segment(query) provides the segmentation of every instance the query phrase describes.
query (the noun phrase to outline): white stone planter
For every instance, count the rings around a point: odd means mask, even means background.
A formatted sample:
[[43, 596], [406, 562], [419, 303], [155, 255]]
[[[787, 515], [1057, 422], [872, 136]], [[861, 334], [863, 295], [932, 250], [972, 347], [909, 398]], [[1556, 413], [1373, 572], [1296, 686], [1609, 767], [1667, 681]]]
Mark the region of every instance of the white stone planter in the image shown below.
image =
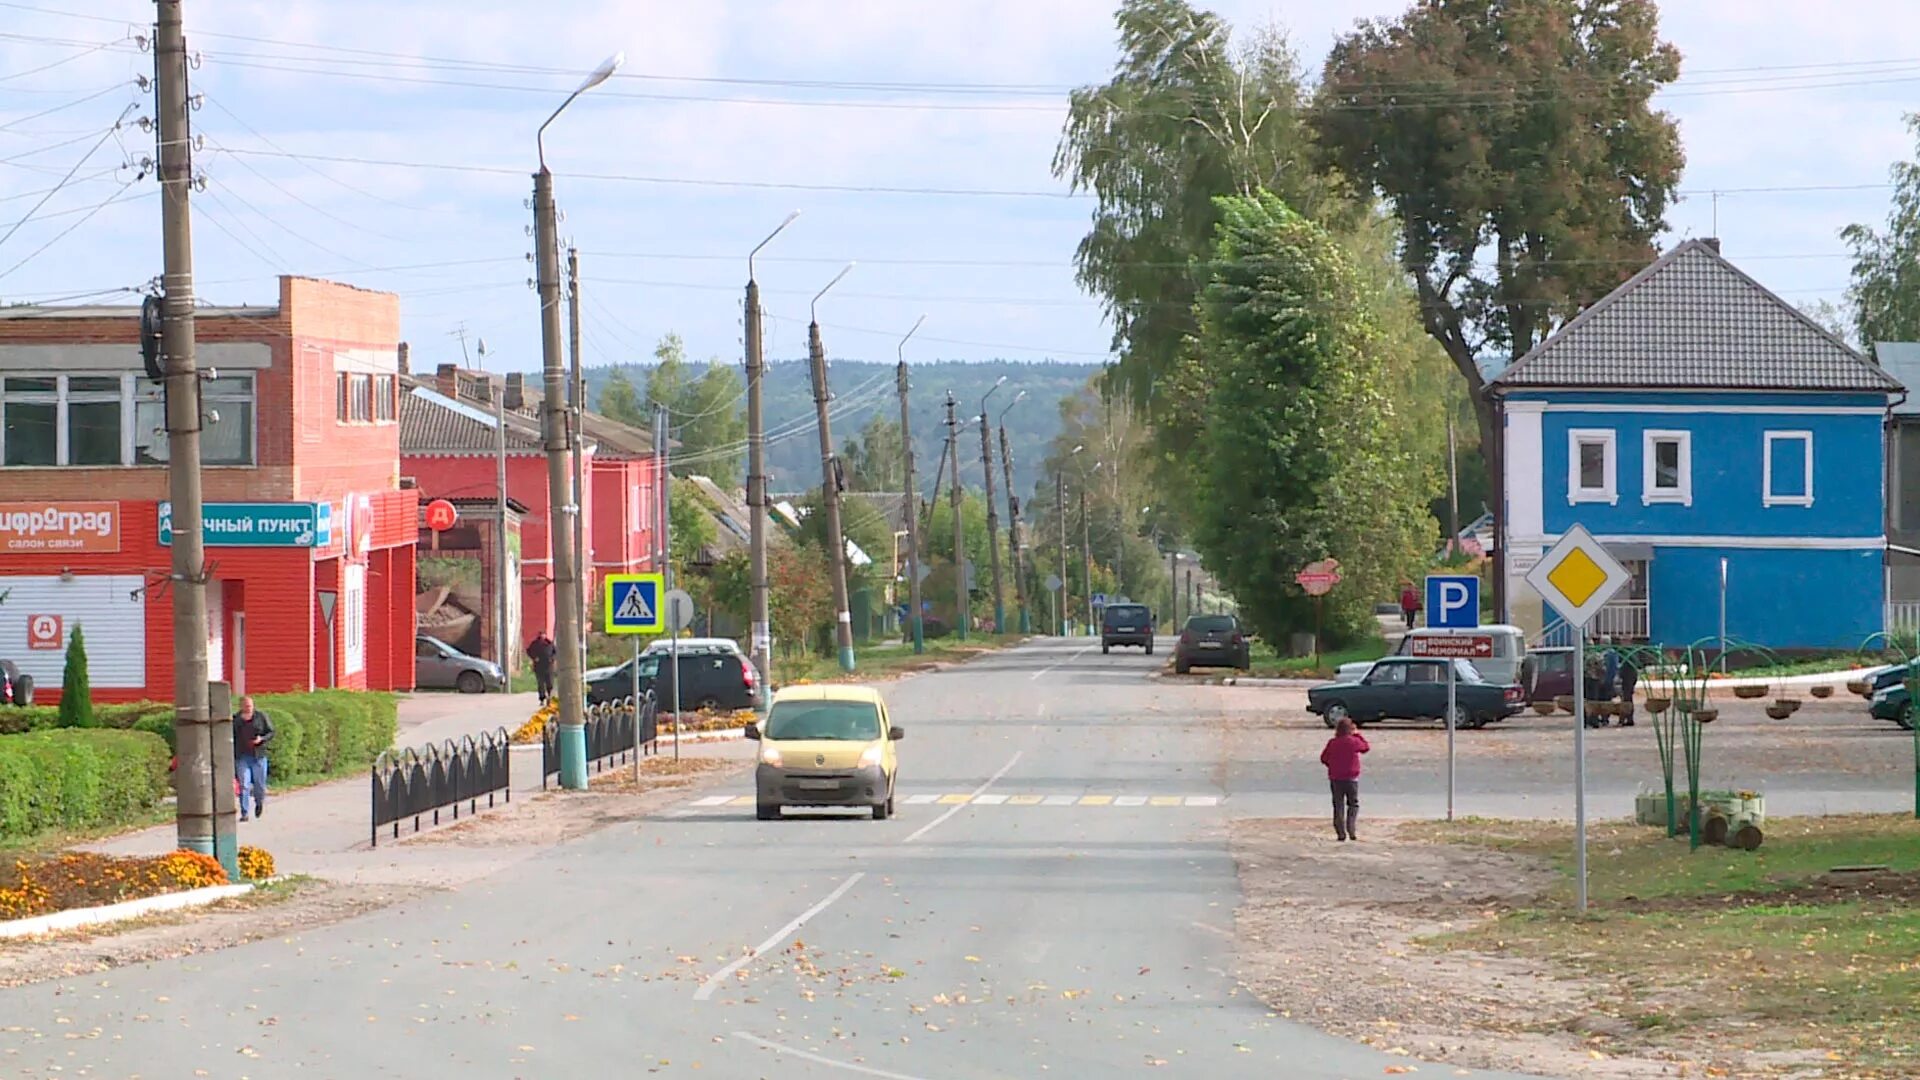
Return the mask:
[[243, 895], [254, 890], [257, 883], [242, 883], [173, 892], [99, 907], [72, 909], [29, 918], [0, 923], [0, 939], [12, 939], [36, 936], [81, 927], [134, 919], [161, 912], [200, 906]]

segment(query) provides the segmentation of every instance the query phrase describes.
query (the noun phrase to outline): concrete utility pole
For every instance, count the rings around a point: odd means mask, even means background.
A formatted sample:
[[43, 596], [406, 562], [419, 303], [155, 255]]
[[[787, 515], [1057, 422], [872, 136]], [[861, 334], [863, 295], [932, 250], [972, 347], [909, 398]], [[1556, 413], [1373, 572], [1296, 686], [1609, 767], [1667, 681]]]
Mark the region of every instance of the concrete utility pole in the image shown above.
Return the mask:
[[1177, 550], [1171, 550], [1169, 554], [1169, 611], [1171, 632], [1178, 634], [1181, 628], [1179, 620], [1179, 595], [1178, 564], [1179, 556]]
[[814, 297], [809, 332], [809, 351], [823, 472], [823, 497], [836, 615], [840, 665], [843, 671], [850, 672], [856, 669], [846, 569], [847, 556], [839, 502], [844, 480], [833, 447], [828, 408], [829, 396], [825, 353], [817, 317], [817, 305], [820, 298], [852, 270], [850, 263]]
[[1064, 495], [1064, 473], [1056, 470], [1056, 509], [1060, 532], [1059, 543], [1059, 560], [1058, 577], [1060, 581], [1058, 610], [1059, 618], [1059, 634], [1066, 636], [1067, 605], [1067, 551], [1068, 539]]
[[1006, 376], [1001, 376], [981, 400], [980, 423], [985, 496], [987, 511], [987, 526], [993, 594], [994, 628], [996, 634], [1006, 633], [1002, 578], [998, 541], [998, 513], [996, 508], [991, 443], [992, 430], [987, 409], [987, 402], [1006, 380]]
[[904, 359], [904, 350], [907, 343], [925, 321], [923, 314], [900, 343], [897, 352], [896, 384], [900, 407], [904, 473], [903, 494], [908, 536], [908, 567], [910, 614], [910, 637], [916, 654], [924, 653], [924, 633], [920, 573], [919, 496], [915, 480], [914, 453], [910, 422], [908, 367]]
[[557, 651], [556, 679], [562, 788], [584, 791], [587, 787], [582, 638], [579, 565], [568, 513], [579, 514], [578, 505], [569, 506], [565, 404], [567, 379], [562, 357], [557, 227], [552, 175], [544, 160], [544, 131], [580, 94], [605, 81], [624, 60], [622, 53], [603, 61], [536, 131], [540, 170], [534, 175], [535, 257], [541, 317], [544, 386], [543, 443], [548, 459], [548, 532], [551, 556]]
[[1083, 480], [1079, 494], [1081, 523], [1083, 528], [1082, 556], [1083, 566], [1083, 579], [1086, 591], [1087, 626], [1091, 634], [1094, 626], [1093, 588], [1090, 575], [1091, 566], [1090, 525], [1087, 509], [1085, 484]]
[[957, 444], [956, 401], [951, 391], [947, 391], [946, 402], [947, 452], [952, 461], [952, 481], [950, 493], [954, 534], [956, 629], [960, 639], [965, 640], [970, 619], [970, 591], [966, 577], [966, 560], [962, 511], [959, 449]]
[[176, 826], [178, 847], [215, 856], [237, 880], [237, 845], [232, 788], [216, 778], [233, 776], [230, 721], [217, 721], [210, 715], [207, 604], [202, 518], [200, 377], [196, 358], [190, 194], [194, 182], [189, 111], [188, 62], [181, 0], [158, 0], [155, 51], [164, 261], [160, 347], [164, 376], [171, 528], [171, 570], [168, 583], [172, 592], [175, 725], [178, 762]]
[[767, 565], [768, 505], [766, 486], [763, 387], [765, 368], [763, 349], [762, 313], [753, 257], [799, 216], [797, 209], [750, 252], [745, 304], [745, 359], [747, 390], [748, 449], [747, 502], [750, 510], [751, 658], [757, 670], [757, 693], [764, 705], [771, 691], [771, 651], [770, 590]]
[[577, 249], [569, 246], [567, 267], [568, 281], [570, 376], [570, 428], [572, 487], [574, 550], [580, 566], [578, 593], [580, 613], [581, 656], [586, 656], [592, 601], [593, 561], [584, 530], [584, 414], [586, 407], [580, 344], [581, 334], [578, 259]]
[[517, 635], [510, 622], [510, 589], [509, 564], [510, 552], [507, 531], [508, 506], [505, 413], [505, 396], [503, 392], [494, 394], [496, 430], [495, 443], [498, 524], [496, 540], [496, 624], [498, 661], [503, 673], [510, 676]]
[[999, 428], [1000, 449], [1009, 510], [1008, 539], [1011, 571], [1015, 582], [1020, 632], [1027, 635], [1032, 632], [1029, 604], [1021, 553], [1021, 522], [1018, 496], [1015, 491], [1014, 471], [1006, 428], [1002, 423]]
[[1453, 415], [1450, 409], [1447, 414], [1447, 434], [1449, 489], [1449, 532], [1445, 554], [1451, 557], [1459, 540], [1460, 532], [1455, 428]]

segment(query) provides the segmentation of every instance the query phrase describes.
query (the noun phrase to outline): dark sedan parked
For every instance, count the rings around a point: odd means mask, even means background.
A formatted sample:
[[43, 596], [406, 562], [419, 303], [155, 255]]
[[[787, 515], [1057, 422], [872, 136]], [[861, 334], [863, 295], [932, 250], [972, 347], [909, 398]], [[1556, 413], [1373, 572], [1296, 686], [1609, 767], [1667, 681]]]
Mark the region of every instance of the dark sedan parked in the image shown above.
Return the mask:
[[1235, 668], [1246, 672], [1250, 667], [1250, 644], [1236, 617], [1231, 615], [1199, 615], [1188, 619], [1176, 646], [1174, 667], [1177, 674], [1186, 674], [1193, 667]]
[[[1308, 690], [1308, 710], [1322, 717], [1329, 729], [1348, 716], [1361, 725], [1385, 719], [1444, 720], [1447, 698], [1446, 660], [1396, 657], [1380, 659], [1358, 681], [1327, 683]], [[1455, 721], [1456, 728], [1478, 728], [1520, 712], [1526, 703], [1526, 691], [1518, 685], [1502, 685], [1488, 682], [1469, 661], [1456, 660]]]

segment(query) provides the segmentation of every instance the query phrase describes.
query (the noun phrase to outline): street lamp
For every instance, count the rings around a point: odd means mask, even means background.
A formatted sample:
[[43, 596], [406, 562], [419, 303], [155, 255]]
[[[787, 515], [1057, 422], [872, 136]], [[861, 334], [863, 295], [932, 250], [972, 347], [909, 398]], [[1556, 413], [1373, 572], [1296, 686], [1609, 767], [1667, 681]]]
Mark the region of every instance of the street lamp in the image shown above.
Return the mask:
[[756, 696], [770, 694], [771, 653], [770, 590], [767, 567], [768, 503], [766, 495], [763, 387], [765, 368], [759, 294], [754, 265], [755, 255], [798, 218], [800, 211], [794, 210], [749, 253], [748, 260], [749, 274], [745, 303], [745, 364], [747, 379], [748, 469], [746, 492], [750, 515], [750, 654], [758, 673]]
[[566, 377], [562, 362], [557, 225], [552, 179], [544, 157], [544, 132], [580, 94], [608, 80], [624, 61], [624, 53], [617, 53], [597, 66], [536, 131], [539, 170], [534, 177], [536, 264], [541, 317], [544, 386], [543, 441], [548, 461], [549, 538], [556, 622], [557, 682], [561, 787], [581, 791], [588, 786], [583, 706], [581, 581], [572, 530], [562, 525], [582, 509], [570, 501], [567, 460]]
[[908, 342], [926, 320], [924, 313], [901, 340], [897, 350], [896, 387], [900, 405], [904, 466], [903, 494], [907, 518], [909, 595], [910, 605], [910, 638], [915, 654], [924, 654], [924, 631], [920, 577], [919, 497], [914, 471], [914, 456], [909, 413], [909, 382], [904, 350]]

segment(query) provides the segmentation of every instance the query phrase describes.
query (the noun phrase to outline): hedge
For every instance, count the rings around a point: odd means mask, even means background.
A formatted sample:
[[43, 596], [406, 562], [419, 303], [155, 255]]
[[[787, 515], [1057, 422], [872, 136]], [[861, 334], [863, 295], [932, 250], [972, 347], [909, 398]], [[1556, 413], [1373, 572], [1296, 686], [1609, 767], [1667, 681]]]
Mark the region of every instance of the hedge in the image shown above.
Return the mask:
[[[141, 718], [159, 716], [171, 722], [173, 707], [170, 703], [144, 701], [140, 702], [109, 704], [94, 704], [93, 711], [96, 727], [120, 730], [136, 729]], [[34, 706], [19, 708], [0, 707], [0, 736], [30, 731], [51, 730], [59, 728], [59, 706]]]
[[92, 828], [126, 823], [156, 806], [170, 793], [169, 752], [164, 741], [149, 733], [92, 729], [29, 732], [0, 739], [0, 837], [20, 837], [55, 828]]

